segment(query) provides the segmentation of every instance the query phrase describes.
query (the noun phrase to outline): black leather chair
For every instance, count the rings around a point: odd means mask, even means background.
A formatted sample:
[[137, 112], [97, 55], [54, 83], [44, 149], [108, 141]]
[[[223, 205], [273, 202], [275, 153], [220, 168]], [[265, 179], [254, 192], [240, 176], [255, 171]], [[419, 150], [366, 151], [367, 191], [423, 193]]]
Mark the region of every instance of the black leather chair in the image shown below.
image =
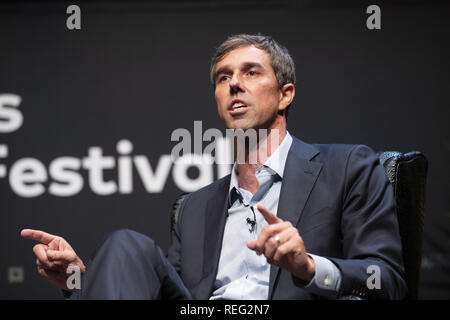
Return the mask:
[[397, 208], [398, 219], [403, 252], [403, 257], [405, 269], [405, 278], [408, 289], [408, 294], [407, 299], [417, 299], [422, 255], [422, 243], [424, 223], [426, 192], [426, 183], [428, 164], [426, 157], [421, 153], [416, 151], [412, 151], [404, 154], [399, 152], [385, 152], [379, 153], [380, 163], [384, 166], [387, 177], [393, 186]]
[[[417, 299], [418, 295], [419, 280], [421, 265], [422, 249], [426, 188], [426, 182], [428, 163], [427, 159], [422, 153], [415, 151], [405, 153], [390, 151], [378, 153], [380, 162], [383, 166], [387, 176], [393, 187], [397, 208], [397, 213], [402, 244], [406, 283], [408, 288], [408, 292], [407, 299]], [[185, 198], [187, 194], [182, 194], [174, 202], [171, 212], [171, 232], [178, 218], [178, 212], [180, 205]], [[340, 299], [347, 300], [360, 299], [359, 297], [353, 296], [347, 296]]]

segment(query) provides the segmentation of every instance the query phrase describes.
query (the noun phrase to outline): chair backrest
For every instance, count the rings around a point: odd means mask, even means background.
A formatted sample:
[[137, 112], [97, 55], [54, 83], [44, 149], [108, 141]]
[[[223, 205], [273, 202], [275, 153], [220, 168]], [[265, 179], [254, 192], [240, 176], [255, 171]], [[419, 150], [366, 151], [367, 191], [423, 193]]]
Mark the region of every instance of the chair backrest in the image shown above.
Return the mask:
[[[403, 251], [403, 257], [405, 269], [405, 278], [408, 289], [408, 294], [407, 299], [417, 299], [418, 293], [420, 271], [421, 267], [422, 245], [425, 206], [426, 184], [428, 161], [422, 153], [416, 151], [405, 153], [389, 151], [379, 153], [379, 159], [385, 170], [387, 176], [393, 187], [397, 210], [397, 214]], [[184, 193], [176, 199], [172, 207], [170, 230], [173, 231], [174, 226], [178, 219], [179, 209], [182, 202], [188, 194]]]
[[426, 157], [422, 153], [415, 151], [406, 153], [394, 152], [383, 152], [379, 153], [380, 162], [383, 166], [389, 180], [393, 186], [395, 197], [401, 239], [403, 251], [403, 257], [405, 269], [405, 278], [408, 289], [408, 294], [407, 299], [417, 299], [419, 286], [422, 252], [422, 243], [424, 223], [426, 192], [426, 183], [428, 164]]

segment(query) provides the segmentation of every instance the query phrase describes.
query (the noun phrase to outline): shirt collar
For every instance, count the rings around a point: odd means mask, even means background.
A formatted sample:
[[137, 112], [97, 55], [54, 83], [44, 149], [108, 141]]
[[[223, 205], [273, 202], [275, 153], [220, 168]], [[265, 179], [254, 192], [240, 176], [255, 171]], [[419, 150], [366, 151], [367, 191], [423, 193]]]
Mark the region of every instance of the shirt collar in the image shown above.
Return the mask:
[[282, 178], [283, 178], [284, 169], [288, 153], [292, 143], [292, 137], [287, 130], [286, 135], [282, 142], [272, 155], [269, 157], [263, 165], [264, 166], [268, 167], [274, 171]]
[[[287, 156], [293, 140], [292, 137], [288, 131], [286, 131], [286, 135], [281, 143], [275, 151], [271, 155], [262, 166], [257, 169], [257, 173], [262, 167], [268, 167], [269, 171], [273, 171], [273, 174], [277, 174], [282, 180]], [[238, 181], [238, 177], [236, 163], [234, 163], [231, 173], [231, 176], [229, 192], [231, 193], [233, 189], [238, 190], [239, 185]]]

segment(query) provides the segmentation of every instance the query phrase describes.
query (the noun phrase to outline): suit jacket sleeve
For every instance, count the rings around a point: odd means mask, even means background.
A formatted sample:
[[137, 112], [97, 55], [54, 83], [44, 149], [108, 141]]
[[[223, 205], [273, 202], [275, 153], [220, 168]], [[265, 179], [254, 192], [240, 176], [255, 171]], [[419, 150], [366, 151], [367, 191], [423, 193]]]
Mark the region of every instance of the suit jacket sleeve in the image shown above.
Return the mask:
[[[356, 146], [349, 155], [346, 165], [341, 223], [342, 247], [343, 259], [328, 257], [341, 270], [342, 278], [339, 295], [358, 295], [365, 298], [400, 299], [406, 295], [406, 285], [404, 281], [404, 274], [401, 243], [398, 224], [393, 190], [375, 153], [369, 148], [365, 146]], [[375, 281], [378, 273], [380, 281]]]

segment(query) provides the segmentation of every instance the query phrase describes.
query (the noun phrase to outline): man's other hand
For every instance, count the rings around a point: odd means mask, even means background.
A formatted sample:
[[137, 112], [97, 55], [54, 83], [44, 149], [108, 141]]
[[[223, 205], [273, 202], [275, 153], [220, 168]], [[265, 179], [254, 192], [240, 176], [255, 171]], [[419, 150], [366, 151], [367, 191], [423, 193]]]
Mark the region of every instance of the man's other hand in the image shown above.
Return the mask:
[[50, 234], [42, 231], [29, 229], [23, 229], [21, 232], [21, 236], [28, 239], [36, 240], [41, 243], [34, 246], [33, 251], [37, 257], [36, 262], [38, 271], [40, 275], [54, 285], [64, 290], [73, 291], [67, 288], [67, 280], [70, 275], [65, 272], [70, 264], [78, 267], [81, 273], [85, 273], [85, 267], [81, 259], [77, 255], [73, 249], [66, 240], [61, 237]]

